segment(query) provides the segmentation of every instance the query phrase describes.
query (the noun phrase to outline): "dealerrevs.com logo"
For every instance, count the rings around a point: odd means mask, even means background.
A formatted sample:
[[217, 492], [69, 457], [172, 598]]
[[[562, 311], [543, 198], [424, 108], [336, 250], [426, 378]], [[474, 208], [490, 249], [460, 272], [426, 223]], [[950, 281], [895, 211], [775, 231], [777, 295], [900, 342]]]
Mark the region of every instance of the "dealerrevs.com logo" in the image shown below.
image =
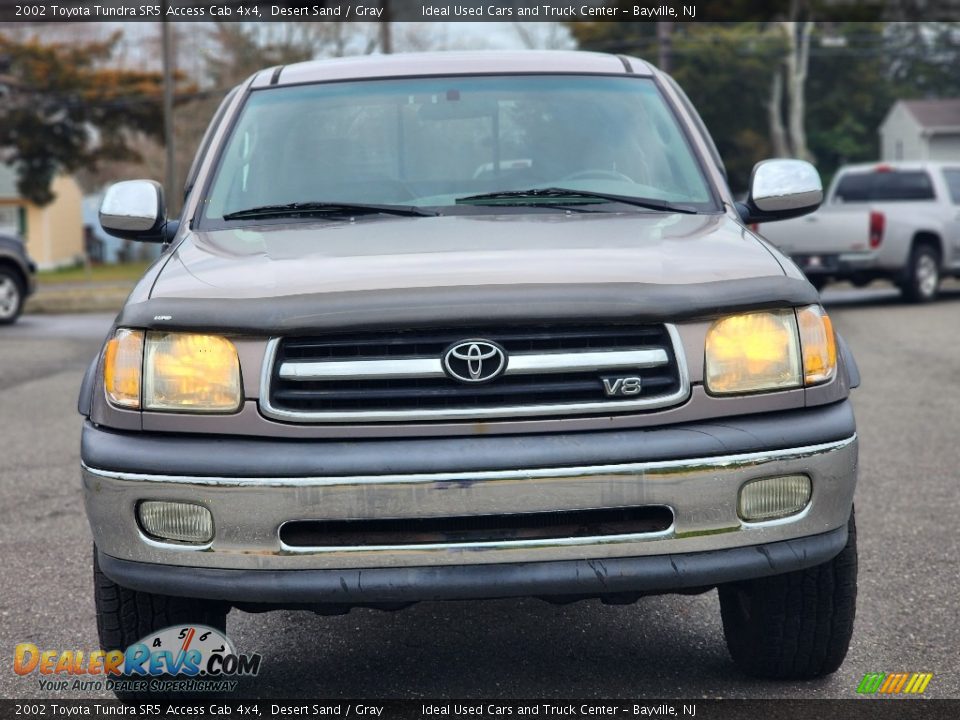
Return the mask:
[[226, 636], [214, 628], [198, 625], [169, 627], [147, 636], [123, 650], [41, 650], [32, 643], [17, 644], [14, 655], [14, 672], [21, 676], [38, 673], [40, 688], [47, 691], [82, 690], [107, 690], [124, 692], [228, 692], [236, 689], [238, 676], [257, 676], [262, 660], [261, 654], [239, 654]]
[[896, 695], [902, 694], [909, 695], [923, 694], [933, 677], [933, 673], [900, 672], [894, 673], [867, 673], [858, 686], [856, 692], [860, 694]]

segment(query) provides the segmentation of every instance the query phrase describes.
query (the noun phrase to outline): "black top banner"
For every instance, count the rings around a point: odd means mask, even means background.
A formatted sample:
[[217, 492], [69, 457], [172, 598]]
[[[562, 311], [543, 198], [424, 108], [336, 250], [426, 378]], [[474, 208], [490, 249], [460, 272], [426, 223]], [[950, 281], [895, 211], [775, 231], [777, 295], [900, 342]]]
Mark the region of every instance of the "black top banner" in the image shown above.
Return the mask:
[[[581, 21], [626, 22], [770, 21], [791, 18], [791, 0], [589, 0], [386, 0], [277, 0], [270, 2], [241, 0], [0, 0], [0, 22], [98, 22], [109, 21], [176, 22], [191, 21], [244, 22], [362, 22], [499, 21], [522, 22]], [[806, 14], [818, 20], [849, 21], [942, 21], [960, 20], [960, 0], [811, 0], [804, 5]]]

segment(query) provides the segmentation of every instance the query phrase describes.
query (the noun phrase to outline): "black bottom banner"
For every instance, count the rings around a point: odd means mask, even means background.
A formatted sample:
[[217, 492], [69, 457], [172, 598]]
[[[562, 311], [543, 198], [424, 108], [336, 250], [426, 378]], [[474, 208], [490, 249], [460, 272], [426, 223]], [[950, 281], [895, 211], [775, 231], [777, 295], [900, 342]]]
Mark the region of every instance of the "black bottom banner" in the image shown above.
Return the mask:
[[531, 718], [556, 720], [560, 718], [695, 718], [699, 720], [735, 720], [755, 718], [763, 720], [804, 720], [826, 718], [841, 720], [910, 720], [914, 718], [960, 718], [960, 700], [906, 699], [864, 699], [846, 700], [532, 700], [218, 700], [208, 699], [189, 701], [0, 700], [0, 718], [156, 718], [160, 720], [171, 718], [348, 718], [386, 720], [465, 718], [480, 720]]

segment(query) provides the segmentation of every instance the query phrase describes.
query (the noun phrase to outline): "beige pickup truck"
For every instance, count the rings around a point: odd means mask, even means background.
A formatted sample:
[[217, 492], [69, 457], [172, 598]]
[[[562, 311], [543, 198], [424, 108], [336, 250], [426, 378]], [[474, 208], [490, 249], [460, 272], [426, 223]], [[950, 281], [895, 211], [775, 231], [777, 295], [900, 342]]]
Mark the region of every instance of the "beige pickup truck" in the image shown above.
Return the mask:
[[855, 363], [799, 268], [746, 227], [816, 209], [823, 192], [815, 169], [799, 160], [759, 163], [747, 202], [735, 204], [714, 146], [689, 100], [669, 77], [636, 57], [570, 52], [403, 54], [299, 64], [260, 71], [229, 95], [210, 126], [189, 177], [181, 217], [168, 219], [160, 186], [150, 181], [119, 182], [104, 195], [102, 226], [120, 237], [167, 244], [165, 251], [132, 292], [81, 388], [82, 480], [93, 538], [98, 624], [103, 648], [122, 648], [175, 622], [224, 628], [228, 612], [294, 608], [331, 615], [359, 606], [395, 610], [418, 601], [533, 596], [558, 603], [589, 597], [622, 604], [650, 594], [718, 592], [724, 628], [734, 662], [758, 677], [815, 678], [839, 668], [853, 630], [857, 569], [853, 501], [859, 447], [848, 393], [859, 381]]

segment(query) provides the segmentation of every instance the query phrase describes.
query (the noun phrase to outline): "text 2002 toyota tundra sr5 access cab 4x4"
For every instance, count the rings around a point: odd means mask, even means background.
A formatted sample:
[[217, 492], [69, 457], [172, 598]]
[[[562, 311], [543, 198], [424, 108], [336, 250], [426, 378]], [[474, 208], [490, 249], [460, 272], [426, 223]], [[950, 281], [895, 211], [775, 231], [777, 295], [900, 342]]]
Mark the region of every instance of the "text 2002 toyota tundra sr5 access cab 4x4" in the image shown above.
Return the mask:
[[719, 591], [724, 628], [734, 661], [754, 675], [805, 679], [836, 671], [848, 647], [855, 612], [856, 560], [853, 502], [858, 444], [848, 391], [858, 383], [856, 367], [800, 270], [744, 226], [815, 209], [823, 195], [818, 175], [808, 163], [779, 159], [757, 165], [748, 202], [735, 204], [714, 146], [688, 99], [671, 79], [639, 59], [598, 54], [525, 52], [413, 55], [298, 64], [261, 71], [229, 95], [210, 126], [190, 175], [180, 222], [167, 221], [160, 186], [146, 181], [120, 182], [105, 193], [102, 224], [119, 236], [170, 244], [132, 293], [82, 388], [82, 475], [94, 541], [98, 627], [104, 648], [123, 648], [161, 626], [191, 621], [223, 629], [228, 609], [302, 608], [330, 614], [358, 606], [393, 609], [424, 600], [535, 596], [557, 601], [597, 597], [620, 604], [653, 593]]

